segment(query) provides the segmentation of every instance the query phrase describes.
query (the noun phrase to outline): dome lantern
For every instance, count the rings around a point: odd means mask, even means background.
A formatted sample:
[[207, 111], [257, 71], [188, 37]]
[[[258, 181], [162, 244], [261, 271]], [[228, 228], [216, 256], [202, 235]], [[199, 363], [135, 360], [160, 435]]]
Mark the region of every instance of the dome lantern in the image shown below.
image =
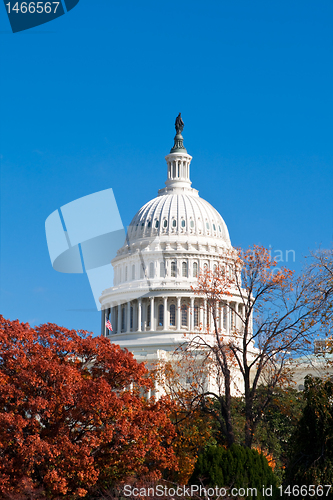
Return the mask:
[[167, 187], [172, 189], [177, 188], [190, 188], [191, 184], [190, 177], [190, 164], [192, 157], [188, 154], [186, 149], [183, 144], [183, 139], [182, 132], [184, 127], [184, 123], [181, 117], [181, 113], [180, 112], [175, 121], [176, 135], [174, 138], [174, 145], [169, 154], [165, 157], [168, 167], [168, 175], [167, 180], [165, 183]]

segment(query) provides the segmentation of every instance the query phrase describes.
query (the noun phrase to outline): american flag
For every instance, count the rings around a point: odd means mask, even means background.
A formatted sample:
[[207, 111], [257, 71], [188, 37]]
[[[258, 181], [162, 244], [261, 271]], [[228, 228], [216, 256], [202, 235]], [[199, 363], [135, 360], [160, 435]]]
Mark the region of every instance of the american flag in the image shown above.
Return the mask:
[[111, 323], [109, 319], [106, 321], [106, 329], [107, 327], [109, 331], [113, 331]]

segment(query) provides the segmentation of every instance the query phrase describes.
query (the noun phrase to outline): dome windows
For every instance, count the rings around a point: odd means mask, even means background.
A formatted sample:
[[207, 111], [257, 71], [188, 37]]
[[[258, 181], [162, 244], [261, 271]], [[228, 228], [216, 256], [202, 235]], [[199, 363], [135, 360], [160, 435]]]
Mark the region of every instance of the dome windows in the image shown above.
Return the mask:
[[157, 219], [155, 222], [155, 228], [158, 228], [159, 226], [159, 222]]
[[213, 230], [216, 231], [216, 227], [214, 223], [213, 224]]
[[132, 280], [136, 279], [135, 278], [135, 266], [133, 263], [132, 268]]
[[221, 232], [221, 226], [220, 225], [218, 226], [219, 232]]
[[193, 264], [193, 277], [197, 278], [198, 276], [198, 264], [199, 263], [195, 262]]
[[163, 278], [165, 277], [165, 268], [164, 261], [163, 261], [161, 262], [160, 263], [160, 277]]
[[172, 227], [175, 228], [177, 227], [177, 222], [174, 218], [172, 222]]
[[171, 263], [171, 277], [176, 277], [176, 263], [177, 262], [173, 261]]
[[193, 230], [194, 226], [194, 222], [192, 219], [190, 222], [190, 226]]
[[150, 278], [154, 278], [154, 264], [152, 261], [150, 264], [150, 271], [149, 269]]
[[187, 262], [182, 262], [182, 277], [187, 277]]
[[181, 227], [184, 228], [185, 228], [185, 226], [186, 224], [184, 219], [182, 219], [181, 223]]
[[163, 222], [163, 227], [166, 228], [167, 228], [168, 224], [168, 222], [166, 218]]
[[206, 227], [208, 231], [210, 228], [209, 224], [210, 223], [206, 222]]
[[151, 226], [151, 221], [149, 220], [147, 224], [147, 227], [150, 228]]

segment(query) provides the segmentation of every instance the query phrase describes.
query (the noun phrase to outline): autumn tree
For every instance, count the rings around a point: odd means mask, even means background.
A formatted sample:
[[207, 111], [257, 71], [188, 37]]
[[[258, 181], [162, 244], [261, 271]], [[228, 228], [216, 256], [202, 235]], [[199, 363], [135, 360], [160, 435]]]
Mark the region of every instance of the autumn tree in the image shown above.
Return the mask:
[[84, 496], [95, 483], [105, 487], [132, 474], [151, 474], [158, 477], [163, 469], [175, 467], [175, 458], [170, 444], [174, 434], [174, 427], [168, 418], [173, 406], [164, 397], [158, 401], [148, 400], [143, 395], [153, 385], [145, 366], [136, 362], [132, 354], [111, 343], [105, 337], [93, 337], [85, 331], [68, 330], [50, 323], [34, 328], [18, 321], [9, 321], [0, 316], [0, 491], [3, 496], [7, 493], [20, 491], [28, 482], [30, 487], [42, 487], [49, 498]]
[[[314, 292], [314, 282], [306, 276], [294, 277], [293, 272], [285, 268], [278, 268], [267, 249], [255, 245], [247, 250], [226, 252], [220, 259], [215, 269], [202, 269], [194, 293], [205, 300], [206, 322], [199, 333], [192, 333], [174, 358], [181, 367], [192, 357], [194, 370], [199, 370], [202, 383], [194, 376], [191, 389], [194, 393], [191, 403], [193, 408], [199, 407], [215, 417], [229, 447], [235, 440], [232, 414], [231, 410], [232, 394], [243, 396], [245, 409], [244, 444], [251, 448], [254, 434], [265, 410], [271, 401], [276, 387], [288, 385], [288, 360], [307, 349], [311, 343], [312, 328], [318, 323], [320, 312], [327, 303], [327, 294], [317, 294], [314, 301], [308, 299]], [[266, 385], [265, 397], [256, 398], [259, 385]], [[225, 330], [221, 321], [222, 314], [228, 318], [229, 327]], [[212, 398], [218, 403], [218, 410], [210, 402]], [[205, 370], [208, 377], [202, 377]]]

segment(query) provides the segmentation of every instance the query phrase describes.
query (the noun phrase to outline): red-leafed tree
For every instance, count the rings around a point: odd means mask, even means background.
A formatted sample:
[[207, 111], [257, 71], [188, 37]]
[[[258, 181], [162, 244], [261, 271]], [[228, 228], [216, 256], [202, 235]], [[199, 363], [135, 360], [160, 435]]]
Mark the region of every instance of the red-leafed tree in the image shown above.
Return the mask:
[[0, 316], [0, 495], [19, 491], [24, 486], [42, 488], [51, 498], [84, 496], [91, 486], [98, 484], [105, 487], [132, 474], [150, 474], [158, 477], [162, 469], [177, 467], [171, 445], [174, 432], [169, 416], [172, 406], [168, 399], [148, 400], [142, 395], [153, 385], [144, 364], [138, 364], [132, 354], [102, 337], [92, 337], [88, 332], [69, 330], [50, 323], [33, 328], [18, 321], [9, 321]]

